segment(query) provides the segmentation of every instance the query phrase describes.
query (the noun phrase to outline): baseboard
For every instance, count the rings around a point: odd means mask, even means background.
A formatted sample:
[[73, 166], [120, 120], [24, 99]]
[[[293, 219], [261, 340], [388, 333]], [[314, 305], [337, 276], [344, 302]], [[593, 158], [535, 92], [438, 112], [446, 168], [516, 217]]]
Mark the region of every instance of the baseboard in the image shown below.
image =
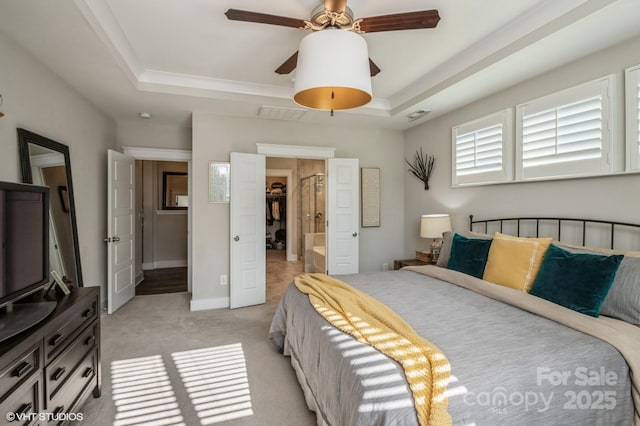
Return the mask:
[[143, 263], [142, 266], [142, 270], [151, 270], [169, 268], [188, 267], [187, 260], [166, 260], [164, 261], [158, 261]]
[[144, 279], [144, 273], [141, 273], [136, 277], [136, 281], [135, 286], [139, 285]]
[[155, 269], [186, 267], [187, 265], [187, 260], [185, 259], [183, 260], [174, 260], [158, 261], [154, 262], [155, 266]]
[[230, 304], [230, 300], [229, 297], [223, 297], [219, 298], [213, 298], [194, 300], [192, 298], [190, 305], [190, 310], [194, 311], [225, 308], [229, 308]]

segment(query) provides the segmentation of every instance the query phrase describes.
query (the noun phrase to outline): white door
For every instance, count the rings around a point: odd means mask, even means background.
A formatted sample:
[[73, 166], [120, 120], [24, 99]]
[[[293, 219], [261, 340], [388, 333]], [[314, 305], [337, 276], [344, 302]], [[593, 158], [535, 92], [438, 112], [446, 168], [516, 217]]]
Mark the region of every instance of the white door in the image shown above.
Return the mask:
[[266, 297], [266, 272], [265, 235], [266, 231], [265, 218], [265, 156], [255, 154], [235, 153], [231, 152], [230, 157], [230, 274], [229, 280], [230, 288], [230, 308], [236, 308], [265, 303]]
[[108, 234], [106, 239], [108, 246], [108, 298], [107, 302], [109, 315], [114, 312], [132, 298], [135, 294], [135, 283], [134, 279], [135, 271], [134, 219], [135, 213], [135, 189], [134, 180], [135, 174], [133, 158], [112, 150], [108, 150]]
[[333, 275], [350, 274], [359, 273], [359, 212], [360, 206], [359, 187], [359, 159], [329, 158], [327, 168], [327, 227], [326, 239], [327, 245], [326, 250], [328, 274]]

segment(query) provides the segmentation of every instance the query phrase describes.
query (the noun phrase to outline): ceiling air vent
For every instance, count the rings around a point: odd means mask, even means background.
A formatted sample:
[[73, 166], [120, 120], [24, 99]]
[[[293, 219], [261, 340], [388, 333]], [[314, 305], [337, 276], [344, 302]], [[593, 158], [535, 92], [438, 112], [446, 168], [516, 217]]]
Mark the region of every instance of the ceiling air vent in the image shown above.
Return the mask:
[[413, 112], [407, 115], [409, 123], [423, 117], [431, 112], [430, 110], [422, 110], [422, 109]]
[[298, 120], [306, 113], [307, 109], [267, 106], [262, 105], [260, 108], [257, 115], [259, 117], [270, 119], [285, 120]]

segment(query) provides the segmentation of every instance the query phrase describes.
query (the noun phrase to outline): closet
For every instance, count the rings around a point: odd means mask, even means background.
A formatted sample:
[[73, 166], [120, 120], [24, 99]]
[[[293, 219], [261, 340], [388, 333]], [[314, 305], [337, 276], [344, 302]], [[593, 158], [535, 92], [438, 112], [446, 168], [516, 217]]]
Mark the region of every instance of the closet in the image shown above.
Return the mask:
[[267, 176], [265, 192], [266, 200], [266, 250], [286, 250], [286, 211], [287, 177], [271, 176]]

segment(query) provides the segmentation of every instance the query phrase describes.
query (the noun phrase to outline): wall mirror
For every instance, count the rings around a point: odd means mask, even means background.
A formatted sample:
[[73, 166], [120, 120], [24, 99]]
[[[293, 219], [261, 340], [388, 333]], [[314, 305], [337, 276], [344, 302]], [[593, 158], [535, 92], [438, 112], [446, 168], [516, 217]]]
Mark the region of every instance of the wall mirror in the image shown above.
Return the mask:
[[29, 183], [50, 187], [50, 270], [55, 270], [65, 281], [82, 288], [83, 283], [77, 229], [77, 225], [69, 150], [68, 146], [23, 129], [18, 129], [18, 139], [23, 181]]
[[188, 174], [183, 172], [163, 172], [162, 195], [162, 209], [165, 210], [188, 209]]

